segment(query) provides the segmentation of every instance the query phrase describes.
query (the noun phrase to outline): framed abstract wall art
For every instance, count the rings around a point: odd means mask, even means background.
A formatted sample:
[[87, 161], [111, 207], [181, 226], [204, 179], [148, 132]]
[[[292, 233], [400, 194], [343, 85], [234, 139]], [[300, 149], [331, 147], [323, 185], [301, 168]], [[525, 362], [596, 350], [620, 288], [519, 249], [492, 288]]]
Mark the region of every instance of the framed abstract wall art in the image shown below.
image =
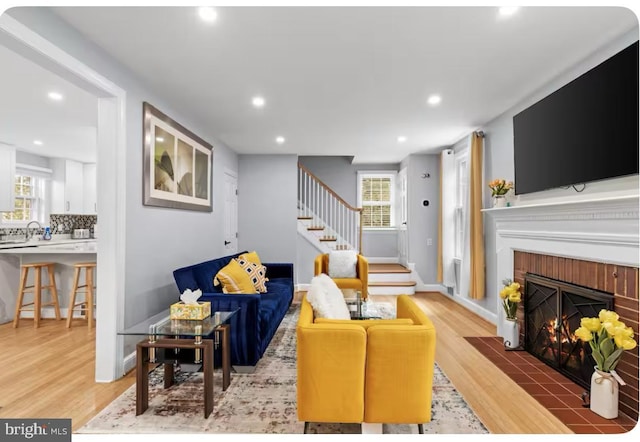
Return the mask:
[[144, 169], [143, 205], [212, 212], [212, 180], [213, 146], [196, 135], [148, 103], [143, 102]]

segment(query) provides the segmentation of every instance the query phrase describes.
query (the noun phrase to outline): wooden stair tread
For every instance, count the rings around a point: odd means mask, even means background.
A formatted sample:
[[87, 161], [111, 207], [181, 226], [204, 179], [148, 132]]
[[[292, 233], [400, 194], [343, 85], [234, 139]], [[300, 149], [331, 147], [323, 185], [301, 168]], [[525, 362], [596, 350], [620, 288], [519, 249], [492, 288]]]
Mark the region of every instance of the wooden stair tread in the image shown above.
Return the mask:
[[319, 241], [328, 242], [333, 241], [337, 241], [337, 238], [334, 237], [330, 238], [326, 238], [322, 237], [324, 238], [319, 238]]
[[411, 273], [411, 270], [407, 269], [407, 268], [400, 264], [394, 263], [369, 263], [369, 273]]
[[297, 219], [300, 220], [310, 220], [314, 218], [310, 216], [309, 216], [298, 216]]
[[368, 286], [373, 287], [413, 287], [417, 285], [418, 284], [414, 281], [397, 281], [385, 282], [381, 281], [383, 282], [369, 282]]
[[307, 227], [307, 230], [312, 231], [321, 231], [325, 229], [324, 227], [314, 226], [310, 227]]

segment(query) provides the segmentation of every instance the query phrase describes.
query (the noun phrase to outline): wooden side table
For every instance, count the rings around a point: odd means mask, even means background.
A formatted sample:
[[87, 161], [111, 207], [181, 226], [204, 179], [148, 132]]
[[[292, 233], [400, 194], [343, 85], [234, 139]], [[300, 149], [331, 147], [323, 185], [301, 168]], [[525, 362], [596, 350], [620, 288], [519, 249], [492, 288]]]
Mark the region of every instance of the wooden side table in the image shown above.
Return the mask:
[[[214, 339], [204, 339], [197, 336], [193, 339], [157, 339], [153, 338], [139, 342], [136, 347], [136, 415], [142, 414], [148, 409], [149, 389], [149, 364], [152, 360], [155, 349], [196, 349], [196, 354], [203, 351], [202, 368], [204, 379], [204, 418], [208, 418], [213, 410], [214, 402], [213, 374], [214, 362], [213, 357]], [[214, 332], [220, 339], [222, 354], [223, 384], [223, 392], [230, 386], [230, 372], [231, 368], [230, 357], [230, 324], [222, 324], [214, 328]], [[172, 386], [174, 382], [174, 368], [173, 363], [164, 363], [164, 389]]]

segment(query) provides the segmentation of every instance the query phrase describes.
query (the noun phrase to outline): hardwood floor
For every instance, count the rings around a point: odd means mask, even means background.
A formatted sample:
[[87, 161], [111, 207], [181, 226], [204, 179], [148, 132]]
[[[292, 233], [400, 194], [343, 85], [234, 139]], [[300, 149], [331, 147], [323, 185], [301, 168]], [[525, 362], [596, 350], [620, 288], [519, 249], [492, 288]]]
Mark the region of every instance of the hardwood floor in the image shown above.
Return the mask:
[[[433, 322], [437, 332], [436, 362], [455, 386], [491, 433], [516, 434], [573, 434], [567, 427], [464, 339], [465, 336], [496, 336], [496, 327], [440, 293], [420, 292], [413, 295], [416, 301]], [[372, 295], [373, 301], [395, 303], [395, 296]]]
[[[74, 432], [135, 382], [135, 375], [131, 372], [124, 378], [109, 384], [94, 383], [95, 329], [89, 331], [86, 326], [78, 324], [69, 329], [65, 328], [64, 321], [43, 320], [39, 329], [33, 329], [31, 320], [23, 320], [19, 329], [13, 329], [10, 323], [0, 325], [0, 340], [4, 362], [0, 371], [0, 417], [12, 418], [29, 417], [71, 418]], [[495, 336], [495, 327], [441, 294], [424, 292], [415, 294], [415, 299], [434, 323], [437, 333], [436, 361], [491, 433], [561, 434], [572, 432], [465, 340], [463, 336]], [[374, 301], [395, 303], [395, 296], [371, 295]], [[296, 299], [300, 299], [302, 293], [296, 293]]]
[[3, 362], [0, 372], [0, 418], [72, 418], [72, 432], [78, 429], [135, 382], [135, 372], [130, 373], [116, 382], [105, 384], [94, 383], [95, 362], [95, 327], [89, 331], [85, 323], [78, 321], [68, 330], [64, 320], [56, 321], [51, 319], [41, 320], [40, 328], [34, 330], [32, 319], [22, 319], [18, 329], [13, 328], [11, 323], [0, 325], [0, 344]]

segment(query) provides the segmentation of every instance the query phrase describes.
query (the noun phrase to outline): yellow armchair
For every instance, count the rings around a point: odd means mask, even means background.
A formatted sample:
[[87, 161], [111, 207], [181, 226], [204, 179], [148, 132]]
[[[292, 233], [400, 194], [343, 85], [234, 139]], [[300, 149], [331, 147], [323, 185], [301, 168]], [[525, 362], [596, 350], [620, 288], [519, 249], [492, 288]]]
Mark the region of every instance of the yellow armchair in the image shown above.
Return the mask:
[[408, 295], [402, 295], [397, 297], [397, 320], [339, 320], [315, 319], [311, 305], [303, 298], [297, 329], [297, 403], [298, 419], [305, 422], [305, 433], [309, 422], [418, 424], [421, 433], [422, 424], [431, 420], [431, 404], [436, 335], [434, 325]]
[[[341, 289], [352, 289], [361, 291], [362, 299], [365, 300], [368, 298], [368, 261], [363, 255], [357, 254], [356, 274], [356, 278], [332, 278], [336, 284]], [[314, 264], [314, 277], [322, 273], [329, 275], [329, 254], [321, 254], [316, 257]]]

